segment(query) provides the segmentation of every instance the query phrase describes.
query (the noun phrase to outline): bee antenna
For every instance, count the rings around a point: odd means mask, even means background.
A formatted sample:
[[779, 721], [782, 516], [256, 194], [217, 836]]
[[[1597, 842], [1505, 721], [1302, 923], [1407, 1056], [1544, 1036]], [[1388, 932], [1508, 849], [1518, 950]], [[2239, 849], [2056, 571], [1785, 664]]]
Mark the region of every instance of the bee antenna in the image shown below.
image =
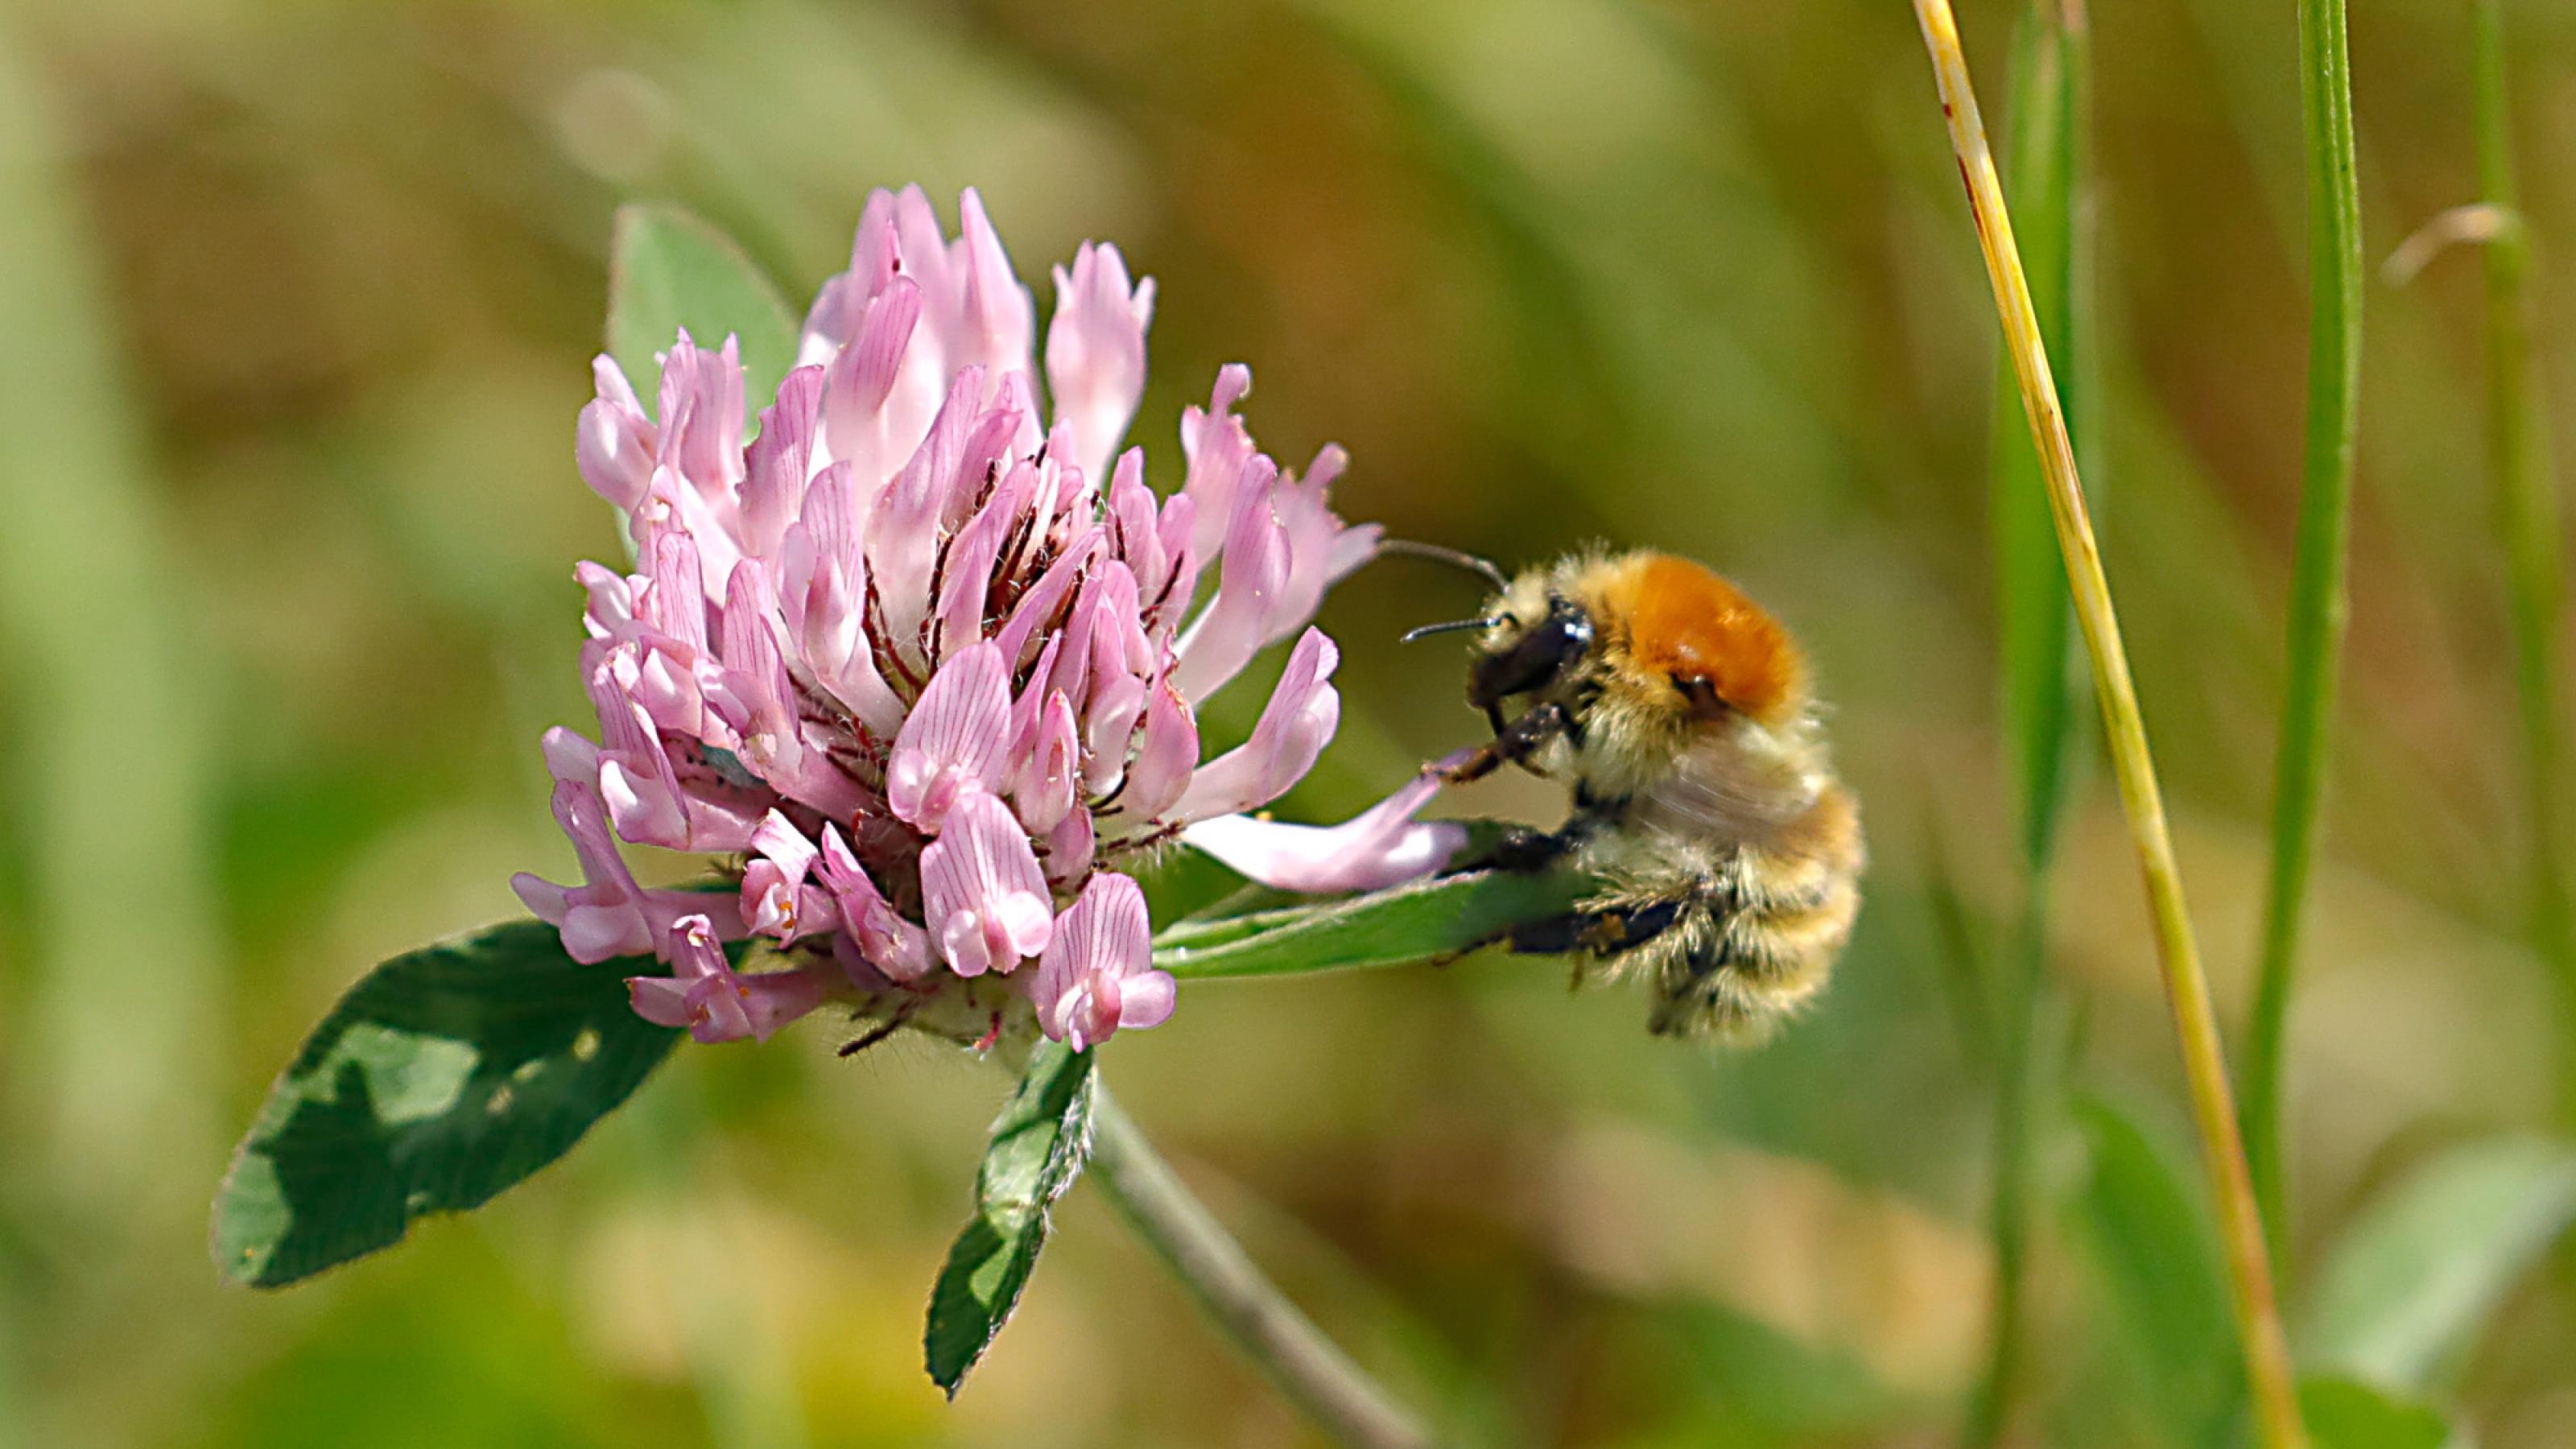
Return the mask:
[[1479, 617], [1468, 619], [1434, 624], [1418, 627], [1406, 633], [1401, 642], [1410, 644], [1424, 638], [1442, 634], [1489, 628], [1496, 621]]
[[1447, 564], [1476, 574], [1499, 590], [1507, 588], [1510, 581], [1501, 569], [1491, 561], [1464, 551], [1436, 544], [1404, 539], [1384, 539], [1377, 545], [1380, 553], [1413, 556]]

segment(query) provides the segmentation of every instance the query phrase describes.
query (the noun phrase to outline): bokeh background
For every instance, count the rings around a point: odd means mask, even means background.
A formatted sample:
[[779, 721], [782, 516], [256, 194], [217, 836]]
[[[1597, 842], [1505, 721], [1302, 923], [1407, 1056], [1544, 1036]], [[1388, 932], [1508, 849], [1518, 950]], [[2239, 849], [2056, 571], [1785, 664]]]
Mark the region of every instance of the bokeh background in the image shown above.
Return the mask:
[[[2014, 891], [1984, 518], [1995, 330], [1912, 16], [1895, 0], [613, 4], [19, 0], [0, 8], [0, 1222], [0, 1442], [29, 1444], [1288, 1445], [1312, 1441], [1088, 1194], [1076, 1190], [1023, 1312], [953, 1407], [920, 1374], [919, 1314], [1002, 1084], [971, 1062], [915, 1042], [840, 1061], [816, 1022], [767, 1047], [690, 1050], [560, 1166], [480, 1213], [281, 1296], [223, 1286], [206, 1260], [203, 1210], [234, 1138], [301, 1034], [373, 960], [515, 909], [511, 871], [567, 872], [534, 742], [584, 712], [572, 562], [618, 549], [570, 454], [601, 324], [610, 211], [627, 197], [675, 198], [715, 218], [800, 298], [839, 262], [869, 186], [980, 187], [1025, 277], [1104, 237], [1162, 285], [1141, 438], [1169, 482], [1176, 415], [1230, 359], [1254, 364], [1253, 429], [1283, 459], [1347, 445], [1344, 512], [1519, 563], [1595, 538], [1668, 545], [1731, 571], [1809, 641], [1873, 835], [1870, 907], [1827, 1006], [1769, 1050], [1720, 1059], [1645, 1037], [1641, 1001], [1524, 960], [1192, 989], [1171, 1026], [1116, 1045], [1121, 1094], [1286, 1284], [1371, 1364], [1475, 1438], [1503, 1444], [1926, 1444], [1952, 1433], [1983, 1351], [1989, 1098], [1956, 1007], [1962, 943], [1995, 937]], [[2523, 941], [2527, 842], [2499, 558], [2480, 458], [2477, 270], [2464, 255], [2370, 295], [2348, 693], [2292, 1047], [2299, 1242], [2313, 1245], [2374, 1187], [2444, 1141], [2548, 1117], [2548, 978]], [[2291, 4], [2143, 0], [2095, 7], [2104, 535], [2211, 965], [2234, 1027], [2255, 935], [2303, 388], [2305, 267]], [[2098, 778], [2073, 815], [2050, 952], [2071, 1079], [2181, 1143], [2178, 1076], [2123, 828]], [[1450, 642], [1401, 647], [1400, 630], [1472, 608], [1470, 580], [1398, 559], [1351, 580], [1326, 610], [1345, 652], [1343, 736], [1288, 810], [1337, 815], [1474, 733]], [[2354, 0], [2352, 34], [2370, 254], [2473, 193], [2466, 7], [2440, 0]], [[2576, 8], [2519, 5], [2513, 70], [2549, 408], [2575, 438]], [[2028, 1443], [2155, 1443], [2155, 1413], [2076, 1234], [2042, 1221]], [[2460, 1383], [2465, 1416], [2493, 1447], [2576, 1443], [2576, 1292], [2549, 1272], [2510, 1297]], [[1993, 105], [2016, 3], [1969, 0], [1962, 19]], [[1546, 819], [1548, 789], [1503, 781], [1457, 808]], [[2051, 1117], [2040, 1161], [2062, 1188], [2082, 1156]]]

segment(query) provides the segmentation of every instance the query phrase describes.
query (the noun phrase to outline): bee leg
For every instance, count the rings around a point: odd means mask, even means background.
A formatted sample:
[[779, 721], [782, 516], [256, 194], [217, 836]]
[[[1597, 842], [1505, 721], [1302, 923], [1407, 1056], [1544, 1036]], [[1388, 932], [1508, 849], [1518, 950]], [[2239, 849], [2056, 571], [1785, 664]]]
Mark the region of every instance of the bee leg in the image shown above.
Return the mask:
[[1464, 761], [1442, 772], [1449, 783], [1465, 783], [1486, 777], [1506, 762], [1524, 764], [1550, 741], [1573, 730], [1572, 716], [1561, 703], [1540, 704], [1501, 728], [1492, 741], [1473, 752]]
[[1579, 953], [1602, 957], [1614, 956], [1646, 944], [1674, 926], [1686, 904], [1680, 901], [1660, 901], [1645, 905], [1582, 910], [1514, 926], [1500, 938], [1515, 954], [1556, 954]]
[[1573, 830], [1547, 832], [1518, 826], [1509, 828], [1493, 847], [1471, 863], [1471, 867], [1525, 873], [1543, 869], [1570, 853], [1580, 842], [1580, 836]]

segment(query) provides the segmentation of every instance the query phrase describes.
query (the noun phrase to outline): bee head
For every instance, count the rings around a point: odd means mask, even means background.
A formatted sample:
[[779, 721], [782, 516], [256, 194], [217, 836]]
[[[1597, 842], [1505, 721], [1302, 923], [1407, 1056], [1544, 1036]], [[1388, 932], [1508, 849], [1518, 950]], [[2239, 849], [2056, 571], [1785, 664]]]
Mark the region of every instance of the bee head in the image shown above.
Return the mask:
[[1546, 691], [1580, 664], [1595, 646], [1595, 626], [1591, 613], [1576, 601], [1555, 593], [1523, 602], [1523, 609], [1512, 608], [1515, 596], [1529, 591], [1516, 588], [1505, 595], [1491, 615], [1490, 633], [1470, 673], [1469, 702], [1475, 709], [1492, 710], [1508, 696]]

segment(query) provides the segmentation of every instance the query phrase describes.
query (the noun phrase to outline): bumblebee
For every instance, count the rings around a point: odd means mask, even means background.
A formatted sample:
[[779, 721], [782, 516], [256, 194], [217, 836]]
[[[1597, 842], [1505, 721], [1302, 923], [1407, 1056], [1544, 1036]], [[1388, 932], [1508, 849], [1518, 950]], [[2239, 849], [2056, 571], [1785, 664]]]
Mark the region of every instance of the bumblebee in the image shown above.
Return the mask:
[[1557, 832], [1518, 834], [1484, 864], [1523, 869], [1570, 861], [1605, 883], [1570, 915], [1517, 926], [1504, 938], [1513, 951], [1575, 955], [1617, 977], [1643, 978], [1652, 994], [1654, 1033], [1741, 1043], [1759, 1042], [1821, 990], [1853, 927], [1865, 854], [1856, 798], [1834, 775], [1802, 653], [1782, 625], [1724, 578], [1695, 562], [1658, 551], [1583, 554], [1506, 580], [1478, 619], [1416, 632], [1478, 631], [1467, 699], [1490, 719], [1494, 738], [1447, 772], [1453, 781], [1478, 779], [1508, 762], [1571, 786], [1572, 814]]

